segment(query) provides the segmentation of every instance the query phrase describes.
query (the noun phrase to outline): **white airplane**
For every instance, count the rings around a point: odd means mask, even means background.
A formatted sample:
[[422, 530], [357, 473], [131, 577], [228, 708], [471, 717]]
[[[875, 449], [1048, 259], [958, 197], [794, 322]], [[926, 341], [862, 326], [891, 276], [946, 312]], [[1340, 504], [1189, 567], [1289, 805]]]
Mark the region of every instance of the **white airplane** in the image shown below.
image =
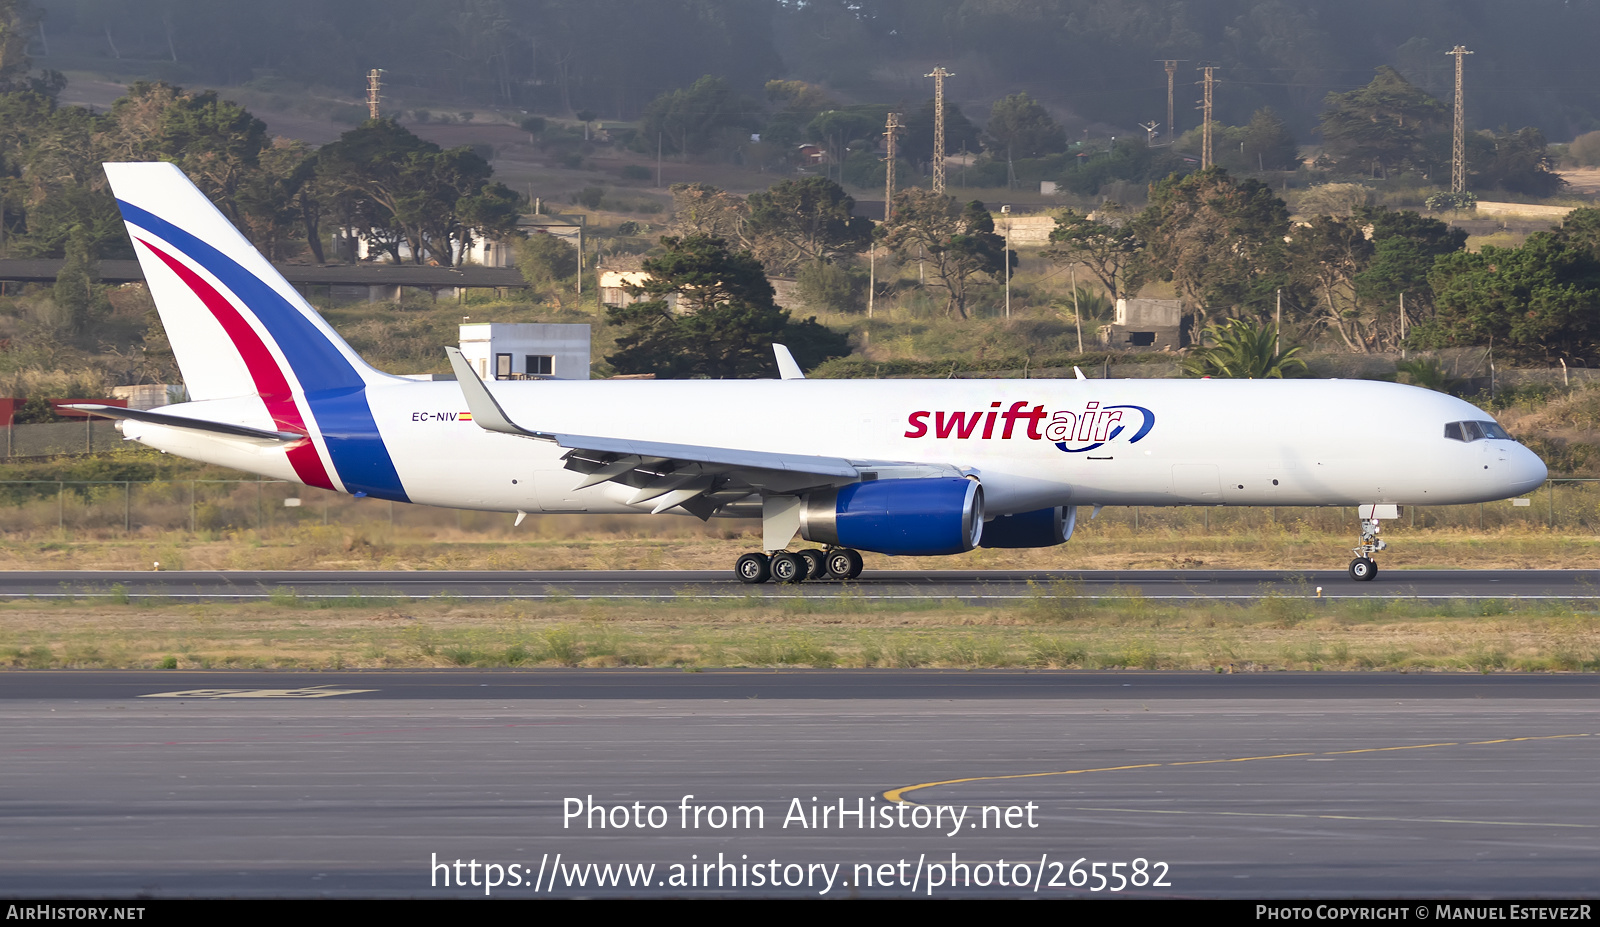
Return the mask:
[[[166, 163], [111, 163], [106, 169], [192, 400], [155, 411], [79, 406], [117, 420], [125, 437], [180, 456], [362, 497], [508, 513], [636, 513], [761, 518], [764, 549], [738, 557], [734, 573], [745, 583], [857, 577], [863, 551], [897, 555], [948, 555], [985, 547], [1045, 547], [1070, 539], [1079, 505], [1359, 506], [1361, 538], [1349, 571], [1357, 581], [1375, 577], [1380, 519], [1397, 517], [1400, 505], [1481, 503], [1526, 493], [1546, 480], [1546, 466], [1480, 410], [1446, 394], [1390, 383], [1344, 380], [1003, 380], [806, 380], [785, 349], [776, 347], [781, 379], [746, 381], [481, 381], [457, 350], [447, 347], [458, 382], [417, 381], [385, 374], [367, 365], [175, 167]], [[788, 552], [796, 534], [817, 547]]]

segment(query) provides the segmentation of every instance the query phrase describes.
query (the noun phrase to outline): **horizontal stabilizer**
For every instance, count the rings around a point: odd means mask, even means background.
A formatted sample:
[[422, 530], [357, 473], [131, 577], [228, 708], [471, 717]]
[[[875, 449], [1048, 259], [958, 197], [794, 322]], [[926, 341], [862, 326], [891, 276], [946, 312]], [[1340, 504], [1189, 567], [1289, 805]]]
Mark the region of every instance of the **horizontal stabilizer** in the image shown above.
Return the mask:
[[169, 427], [179, 428], [273, 444], [292, 444], [306, 439], [307, 435], [291, 432], [260, 429], [228, 423], [217, 422], [143, 410], [96, 404], [69, 404], [62, 407], [108, 418], [126, 419]]

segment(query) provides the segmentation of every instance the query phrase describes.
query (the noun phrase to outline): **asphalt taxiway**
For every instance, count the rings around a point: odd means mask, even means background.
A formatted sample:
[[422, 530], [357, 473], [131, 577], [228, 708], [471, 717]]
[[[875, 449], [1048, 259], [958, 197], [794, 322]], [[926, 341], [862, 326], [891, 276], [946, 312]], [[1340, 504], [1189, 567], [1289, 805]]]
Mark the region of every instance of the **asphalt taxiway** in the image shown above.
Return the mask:
[[0, 573], [0, 599], [120, 595], [188, 600], [260, 600], [274, 596], [527, 599], [574, 598], [645, 599], [689, 596], [715, 598], [840, 595], [842, 590], [864, 599], [960, 599], [966, 601], [1021, 599], [1043, 594], [1092, 598], [1136, 594], [1148, 599], [1250, 599], [1268, 595], [1318, 595], [1322, 597], [1600, 599], [1600, 570], [1384, 570], [1371, 582], [1355, 582], [1343, 571], [1197, 570], [1058, 571], [869, 571], [851, 583], [811, 582], [795, 585], [743, 585], [728, 571], [23, 571]]
[[[1600, 748], [1599, 677], [1571, 675], [808, 671], [708, 672], [544, 670], [519, 672], [17, 672], [0, 675], [0, 895], [98, 897], [382, 897], [636, 895], [692, 897], [1110, 896], [1153, 897], [1595, 897], [1600, 856], [1600, 809], [1591, 798]], [[607, 865], [626, 865], [635, 885], [599, 886]], [[886, 826], [855, 826], [880, 808], [892, 809]], [[746, 808], [738, 827], [710, 809]], [[492, 863], [502, 884], [484, 885]]]

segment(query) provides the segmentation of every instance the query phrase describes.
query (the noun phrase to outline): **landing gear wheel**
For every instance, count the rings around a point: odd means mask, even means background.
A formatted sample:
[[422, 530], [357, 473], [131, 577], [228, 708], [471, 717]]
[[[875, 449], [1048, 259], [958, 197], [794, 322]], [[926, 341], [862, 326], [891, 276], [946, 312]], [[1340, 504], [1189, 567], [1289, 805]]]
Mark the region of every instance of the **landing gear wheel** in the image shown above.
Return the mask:
[[829, 552], [826, 556], [827, 573], [830, 577], [840, 580], [851, 580], [859, 576], [863, 568], [863, 561], [859, 553], [850, 549], [837, 549]]
[[785, 551], [773, 555], [770, 560], [771, 577], [774, 581], [784, 584], [797, 584], [802, 582], [808, 577], [808, 566], [805, 559], [798, 554]]
[[1349, 573], [1352, 579], [1358, 581], [1371, 581], [1377, 574], [1377, 565], [1371, 558], [1359, 557], [1351, 561], [1349, 568]]
[[738, 579], [744, 584], [760, 584], [765, 583], [771, 578], [771, 574], [768, 557], [762, 553], [749, 553], [742, 556], [736, 561], [735, 572]]
[[827, 578], [829, 574], [826, 563], [826, 558], [823, 551], [815, 549], [807, 549], [798, 552], [807, 564], [807, 573], [808, 579], [820, 579]]

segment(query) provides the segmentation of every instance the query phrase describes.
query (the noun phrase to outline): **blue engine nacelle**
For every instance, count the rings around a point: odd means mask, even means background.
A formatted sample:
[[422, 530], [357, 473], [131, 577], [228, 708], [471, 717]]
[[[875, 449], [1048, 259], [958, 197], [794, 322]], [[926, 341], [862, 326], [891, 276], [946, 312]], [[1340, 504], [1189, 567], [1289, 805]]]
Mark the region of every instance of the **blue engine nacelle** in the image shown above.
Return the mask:
[[801, 511], [800, 536], [809, 541], [892, 555], [945, 555], [965, 552], [977, 546], [984, 532], [982, 487], [975, 481], [957, 478], [931, 478], [923, 479], [896, 479], [860, 482], [837, 489], [808, 493]]
[[1075, 526], [1076, 506], [1062, 506], [1009, 515], [995, 517], [985, 525], [980, 545], [987, 548], [1034, 548], [1058, 545], [1069, 540]]

